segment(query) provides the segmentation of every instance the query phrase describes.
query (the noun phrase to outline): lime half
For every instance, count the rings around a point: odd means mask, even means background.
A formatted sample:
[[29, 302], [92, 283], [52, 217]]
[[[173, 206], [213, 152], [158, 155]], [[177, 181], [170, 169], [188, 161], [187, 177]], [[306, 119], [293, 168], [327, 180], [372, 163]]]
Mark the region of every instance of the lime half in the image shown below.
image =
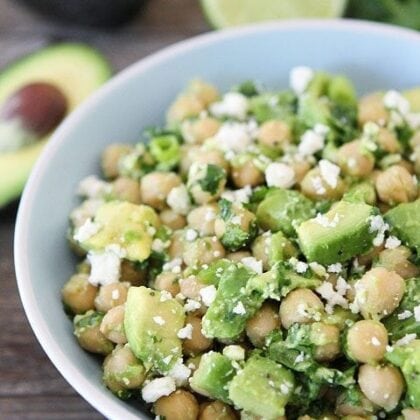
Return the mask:
[[345, 10], [347, 0], [201, 0], [201, 5], [208, 20], [213, 27], [217, 28], [221, 28], [240, 25], [248, 23], [281, 19], [306, 18], [332, 18], [341, 16]]

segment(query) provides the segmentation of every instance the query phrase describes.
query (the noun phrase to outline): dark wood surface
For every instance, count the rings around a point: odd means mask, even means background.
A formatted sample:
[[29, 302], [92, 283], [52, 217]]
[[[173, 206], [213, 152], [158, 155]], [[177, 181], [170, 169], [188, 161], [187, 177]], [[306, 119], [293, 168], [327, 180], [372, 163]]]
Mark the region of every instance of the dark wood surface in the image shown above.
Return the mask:
[[[0, 210], [0, 420], [31, 419], [47, 420], [52, 419], [98, 419], [102, 417], [69, 386], [45, 355], [30, 328], [20, 302], [16, 285], [13, 261], [13, 235], [17, 204], [13, 204], [4, 210]], [[76, 40], [88, 42], [102, 50], [110, 60], [117, 71], [150, 53], [177, 41], [208, 30], [198, 5], [198, 0], [149, 0], [143, 13], [125, 28], [118, 31], [100, 31], [96, 29], [70, 27], [45, 19], [22, 7], [17, 0], [0, 0], [0, 67], [25, 53], [56, 40]]]

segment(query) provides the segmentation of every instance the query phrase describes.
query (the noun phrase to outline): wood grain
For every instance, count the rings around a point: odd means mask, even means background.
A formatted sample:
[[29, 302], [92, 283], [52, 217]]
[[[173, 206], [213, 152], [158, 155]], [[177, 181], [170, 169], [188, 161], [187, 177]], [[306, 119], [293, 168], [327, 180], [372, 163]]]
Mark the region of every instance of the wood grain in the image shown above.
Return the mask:
[[[17, 204], [0, 211], [0, 396], [0, 420], [99, 419], [103, 417], [92, 408], [68, 385], [48, 359], [37, 342], [26, 319], [17, 291], [13, 262], [13, 236]], [[90, 28], [79, 28], [56, 23], [37, 15], [21, 6], [16, 0], [0, 0], [0, 67], [28, 52], [54, 41], [65, 40], [73, 40], [87, 42], [99, 48], [110, 60], [117, 71], [158, 49], [178, 41], [208, 30], [198, 5], [198, 0], [150, 0], [144, 12], [129, 25], [120, 31], [100, 31]]]

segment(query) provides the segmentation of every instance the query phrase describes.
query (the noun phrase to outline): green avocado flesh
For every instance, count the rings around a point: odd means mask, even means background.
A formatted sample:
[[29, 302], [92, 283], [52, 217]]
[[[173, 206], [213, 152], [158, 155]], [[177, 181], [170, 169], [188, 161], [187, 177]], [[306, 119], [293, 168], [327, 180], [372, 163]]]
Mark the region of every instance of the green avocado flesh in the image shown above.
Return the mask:
[[[110, 66], [103, 56], [93, 48], [82, 44], [68, 43], [53, 45], [22, 58], [0, 72], [0, 109], [7, 99], [18, 90], [24, 86], [36, 82], [45, 82], [55, 86], [66, 96], [68, 103], [68, 110], [71, 111], [107, 80], [111, 77], [111, 71]], [[15, 199], [20, 195], [32, 167], [44, 146], [46, 138], [36, 144], [25, 147], [14, 152], [0, 154], [0, 207]]]

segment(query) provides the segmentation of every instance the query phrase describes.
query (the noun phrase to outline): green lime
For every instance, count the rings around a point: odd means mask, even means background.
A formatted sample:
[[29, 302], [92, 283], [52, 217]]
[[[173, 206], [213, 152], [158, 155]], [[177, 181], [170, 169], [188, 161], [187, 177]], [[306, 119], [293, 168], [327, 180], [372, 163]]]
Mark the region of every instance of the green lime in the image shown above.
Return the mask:
[[347, 0], [201, 0], [201, 5], [206, 16], [211, 25], [216, 28], [221, 28], [240, 25], [248, 23], [280, 19], [307, 18], [332, 18], [341, 16], [345, 10]]

